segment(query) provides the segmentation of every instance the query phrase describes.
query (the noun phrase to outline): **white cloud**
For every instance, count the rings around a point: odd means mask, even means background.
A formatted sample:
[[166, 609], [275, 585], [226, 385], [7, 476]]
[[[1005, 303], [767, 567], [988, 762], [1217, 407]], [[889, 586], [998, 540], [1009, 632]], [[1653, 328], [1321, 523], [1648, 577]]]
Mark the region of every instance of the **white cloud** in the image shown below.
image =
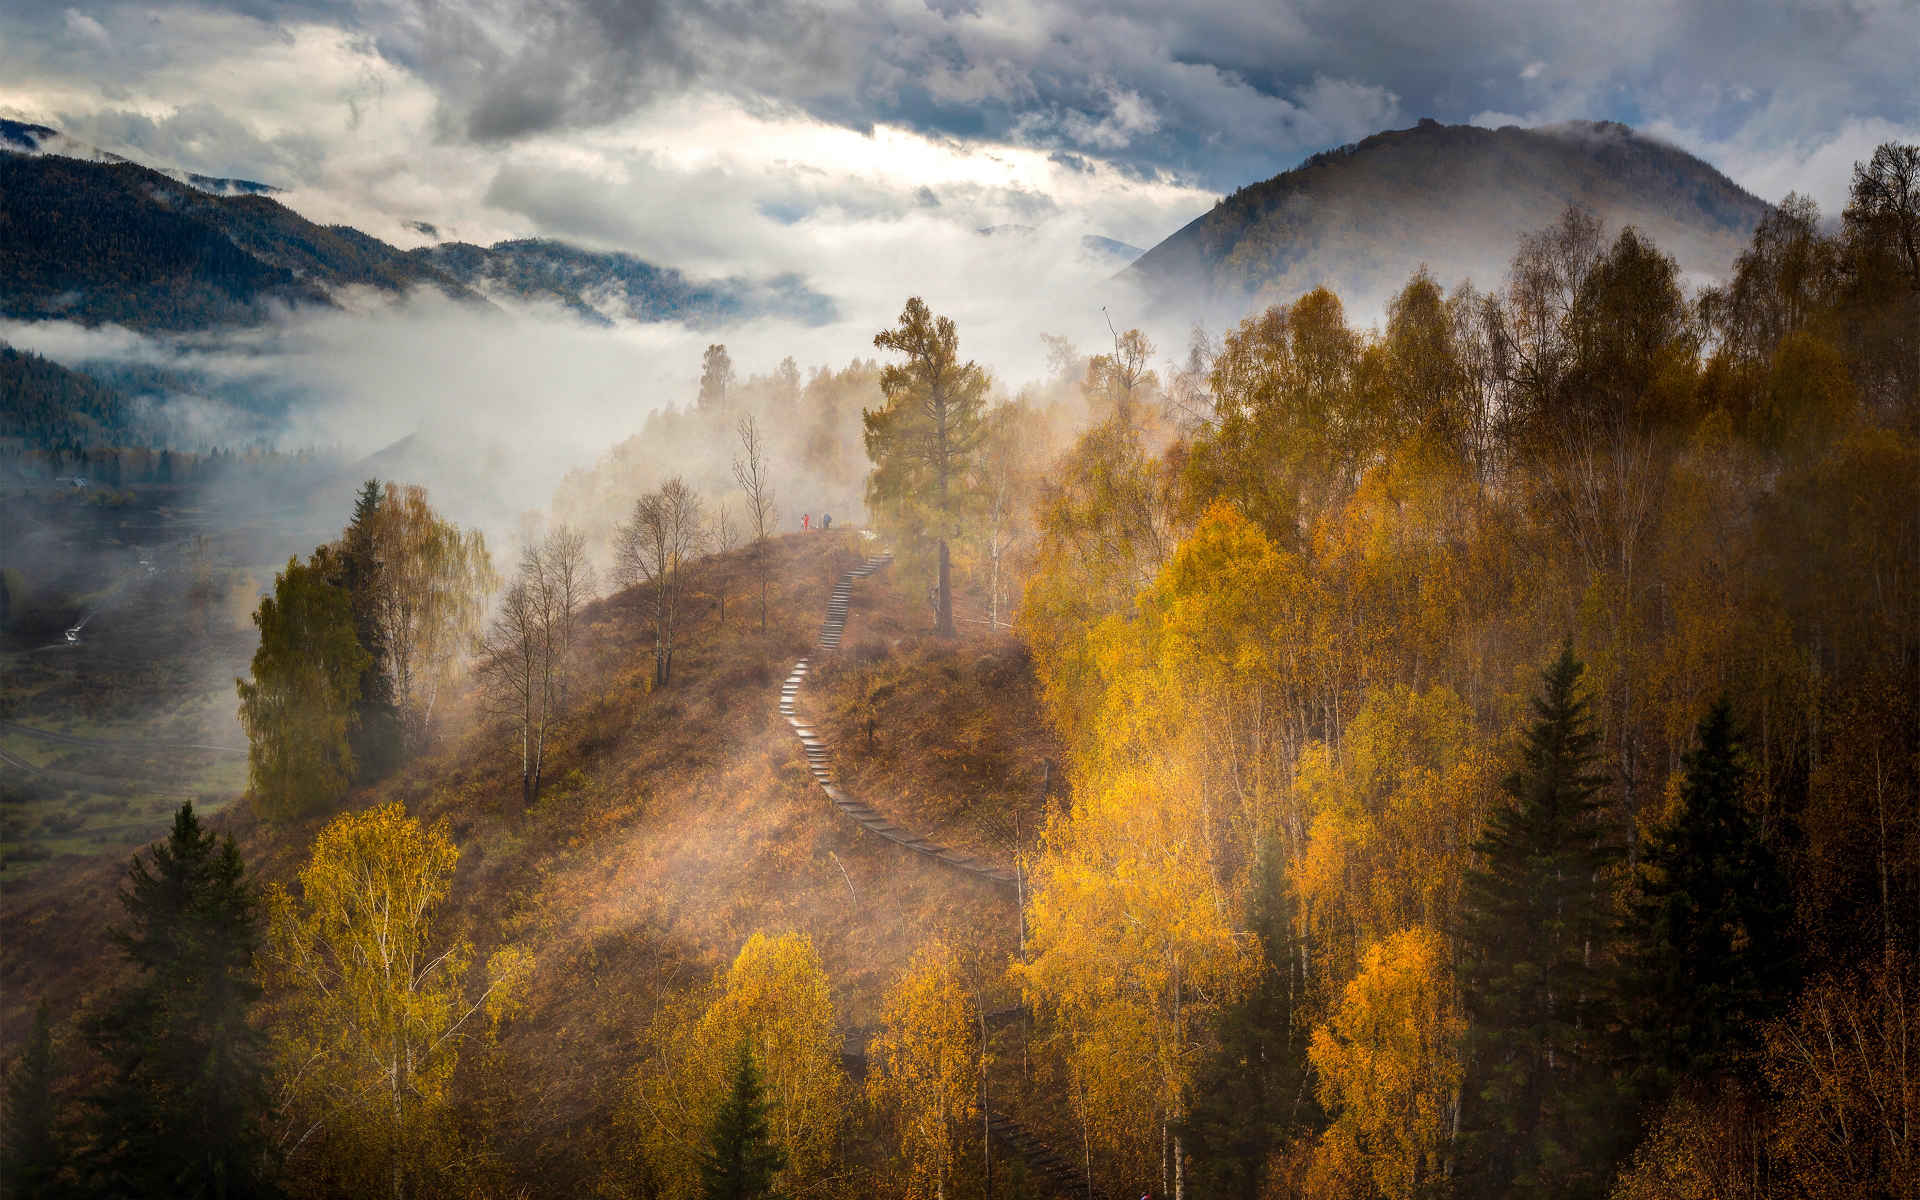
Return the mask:
[[1649, 130], [1710, 160], [1748, 190], [1766, 200], [1778, 203], [1791, 191], [1811, 196], [1829, 217], [1837, 216], [1846, 205], [1853, 164], [1869, 159], [1875, 147], [1889, 141], [1920, 143], [1920, 120], [1904, 124], [1880, 118], [1850, 119], [1837, 130], [1812, 136], [1772, 138], [1756, 130], [1746, 130], [1724, 139], [1704, 137], [1682, 128], [1660, 124]]
[[[1014, 382], [1040, 372], [1040, 329], [1095, 343], [1103, 336], [1109, 266], [1078, 253], [1085, 233], [1150, 246], [1208, 208], [1221, 188], [1264, 178], [1316, 151], [1424, 115], [1493, 126], [1619, 116], [1706, 157], [1768, 200], [1800, 189], [1837, 211], [1851, 163], [1887, 137], [1919, 141], [1920, 81], [1911, 68], [1920, 10], [1904, 0], [1776, 5], [1750, 0], [1628, 0], [1613, 6], [1520, 6], [1485, 0], [1192, 0], [988, 0], [936, 7], [917, 0], [824, 0], [815, 6], [567, 0], [353, 0], [340, 9], [268, 0], [97, 1], [88, 9], [31, 10], [0, 33], [0, 110], [146, 162], [281, 184], [297, 211], [409, 246], [425, 240], [415, 221], [466, 241], [554, 235], [705, 275], [796, 273], [835, 301], [840, 318], [823, 329], [763, 321], [726, 335], [746, 370], [766, 369], [790, 352], [809, 365], [861, 355], [911, 292], [959, 318], [968, 347]], [[384, 437], [409, 419], [408, 387], [465, 398], [504, 421], [535, 391], [542, 359], [577, 359], [582, 369], [553, 377], [586, 446], [640, 389], [690, 370], [707, 335], [663, 326], [598, 334], [542, 318], [511, 334], [423, 303], [389, 324], [336, 316], [251, 349], [292, 375], [321, 381], [329, 428], [359, 420]], [[1035, 225], [1034, 238], [982, 239], [979, 227]]]
[[109, 37], [103, 25], [96, 18], [69, 7], [65, 12], [65, 21], [67, 33], [77, 40], [103, 45], [109, 41]]

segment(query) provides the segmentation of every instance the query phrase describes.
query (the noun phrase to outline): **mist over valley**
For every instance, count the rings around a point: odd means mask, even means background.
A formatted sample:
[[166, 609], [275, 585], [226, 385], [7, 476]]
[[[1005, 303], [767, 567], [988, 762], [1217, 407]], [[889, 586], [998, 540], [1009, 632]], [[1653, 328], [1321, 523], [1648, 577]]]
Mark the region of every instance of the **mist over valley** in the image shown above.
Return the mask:
[[0, 1193], [25, 1200], [149, 1197], [692, 1200], [1841, 1200], [1920, 1193], [1909, 1130], [1920, 1114], [1920, 626], [1920, 20], [1910, 7], [1345, 5], [535, 3], [28, 2], [0, 28]]

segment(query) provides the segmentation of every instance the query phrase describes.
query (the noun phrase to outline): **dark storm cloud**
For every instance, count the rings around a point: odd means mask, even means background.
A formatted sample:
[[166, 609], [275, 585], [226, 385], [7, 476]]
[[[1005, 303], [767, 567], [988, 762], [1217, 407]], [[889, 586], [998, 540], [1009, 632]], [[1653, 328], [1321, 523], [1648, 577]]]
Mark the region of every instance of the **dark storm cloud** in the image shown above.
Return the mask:
[[[271, 22], [319, 20], [367, 35], [385, 58], [425, 78], [439, 97], [442, 136], [483, 143], [609, 123], [665, 97], [696, 91], [724, 94], [760, 112], [797, 112], [858, 130], [883, 122], [954, 140], [1008, 139], [1114, 161], [1131, 169], [1235, 174], [1246, 155], [1269, 151], [1288, 155], [1370, 131], [1398, 114], [1390, 86], [1361, 79], [1331, 79], [1303, 54], [1291, 55], [1281, 71], [1267, 55], [1263, 82], [1221, 62], [1213, 42], [1244, 39], [1244, 22], [1175, 18], [1154, 9], [1067, 2], [1024, 4], [833, 3], [808, 5], [762, 0], [401, 0], [393, 4], [214, 0], [216, 6]], [[41, 35], [54, 33], [70, 9], [45, 1], [33, 6]], [[1297, 40], [1283, 17], [1255, 23], [1271, 43]], [[87, 12], [124, 11], [139, 5], [113, 0]]]
[[[325, 21], [354, 30], [435, 89], [443, 139], [487, 143], [607, 124], [672, 95], [722, 93], [758, 111], [803, 114], [859, 130], [884, 121], [939, 138], [1006, 140], [1223, 187], [1271, 174], [1312, 151], [1425, 115], [1448, 121], [1593, 117], [1680, 128], [1697, 141], [1757, 139], [1806, 144], [1852, 119], [1912, 125], [1920, 106], [1911, 50], [1920, 39], [1920, 7], [1907, 0], [1619, 0], [1545, 5], [1509, 0], [868, 0], [212, 0], [266, 22]], [[73, 22], [75, 10], [59, 0], [26, 0], [26, 22], [42, 31]], [[80, 12], [140, 7], [115, 0]]]
[[1762, 116], [1793, 137], [1845, 116], [1912, 120], [1917, 97], [1910, 57], [1916, 31], [1913, 5], [1898, 2], [1521, 4], [1510, 0], [1296, 0], [1283, 4], [1212, 0], [1177, 5], [1077, 0], [932, 4], [873, 0], [802, 5], [751, 0], [434, 0], [401, 10], [380, 43], [415, 63], [440, 92], [446, 133], [481, 140], [608, 122], [665, 95], [695, 87], [856, 127], [883, 121], [954, 138], [1004, 138], [1225, 184], [1287, 167], [1302, 154], [1420, 114], [1458, 121], [1489, 113], [1681, 122], [1717, 137]]

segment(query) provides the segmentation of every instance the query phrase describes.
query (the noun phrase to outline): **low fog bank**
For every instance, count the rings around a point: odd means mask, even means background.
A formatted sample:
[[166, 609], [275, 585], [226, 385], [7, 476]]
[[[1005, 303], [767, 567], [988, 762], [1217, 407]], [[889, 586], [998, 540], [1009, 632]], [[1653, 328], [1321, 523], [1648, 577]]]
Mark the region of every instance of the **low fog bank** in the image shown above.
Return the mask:
[[[915, 293], [959, 324], [963, 352], [988, 366], [1005, 394], [1048, 371], [1043, 334], [1064, 335], [1093, 350], [1139, 319], [1140, 306], [1113, 276], [1115, 262], [1082, 244], [1082, 231], [1062, 224], [1012, 236], [990, 236], [930, 221], [913, 236], [840, 248], [837, 278], [813, 281], [833, 295], [839, 317], [825, 326], [766, 316], [715, 332], [670, 323], [594, 326], [554, 304], [480, 310], [423, 292], [393, 304], [352, 296], [345, 310], [286, 312], [259, 329], [169, 338], [55, 322], [0, 322], [0, 339], [108, 379], [140, 399], [141, 422], [165, 442], [180, 448], [322, 449], [343, 468], [272, 498], [282, 509], [304, 507], [337, 529], [359, 479], [370, 476], [426, 485], [438, 509], [504, 547], [533, 513], [546, 511], [567, 472], [596, 463], [611, 447], [640, 433], [650, 413], [695, 401], [705, 347], [724, 342], [740, 378], [773, 374], [790, 357], [803, 375], [874, 357], [873, 335], [894, 322], [906, 297]], [[861, 463], [852, 480], [807, 480], [791, 498], [795, 521], [818, 489], [823, 503], [857, 494]], [[734, 449], [730, 440], [707, 448], [713, 461], [685, 463], [689, 476], [723, 480]], [[1187, 331], [1171, 319], [1152, 332], [1170, 357], [1184, 348]], [[776, 479], [801, 467], [778, 457], [780, 414], [772, 411]]]
[[[677, 473], [744, 531], [744, 509], [732, 473], [738, 416], [751, 413], [761, 425], [777, 501], [776, 532], [830, 512], [839, 528], [862, 521], [866, 467], [859, 413], [880, 403], [874, 340], [915, 293], [959, 325], [963, 352], [990, 368], [1000, 397], [1061, 374], [1044, 334], [1099, 353], [1118, 330], [1140, 322], [1113, 277], [1115, 264], [1066, 226], [988, 235], [929, 220], [886, 246], [843, 246], [835, 261], [833, 324], [763, 316], [716, 332], [667, 323], [595, 325], [555, 304], [479, 307], [420, 292], [397, 302], [349, 294], [338, 311], [283, 311], [257, 328], [165, 337], [58, 322], [0, 322], [0, 340], [105, 379], [134, 403], [139, 437], [173, 452], [103, 451], [9, 459], [0, 488], [5, 523], [0, 651], [7, 655], [6, 718], [40, 728], [237, 746], [234, 679], [245, 674], [258, 637], [250, 616], [287, 561], [339, 536], [365, 479], [423, 485], [442, 516], [485, 534], [502, 571], [544, 526], [563, 521], [584, 531], [606, 590], [614, 531], [640, 495]], [[698, 408], [704, 353], [719, 342], [732, 360], [733, 384], [720, 407]], [[224, 799], [237, 784], [221, 769], [192, 783], [197, 793]], [[1165, 358], [1184, 355], [1186, 329], [1155, 330]], [[11, 750], [52, 763], [48, 747], [25, 741]], [[77, 783], [84, 800], [106, 785]]]

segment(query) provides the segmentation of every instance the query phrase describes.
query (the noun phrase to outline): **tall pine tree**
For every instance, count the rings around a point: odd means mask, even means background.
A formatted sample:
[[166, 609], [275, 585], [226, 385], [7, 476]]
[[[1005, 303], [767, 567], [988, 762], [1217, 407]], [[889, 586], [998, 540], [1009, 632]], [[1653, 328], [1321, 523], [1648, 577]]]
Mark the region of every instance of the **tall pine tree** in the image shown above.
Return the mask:
[[1544, 694], [1534, 701], [1535, 721], [1525, 735], [1521, 766], [1503, 781], [1504, 802], [1494, 805], [1476, 849], [1484, 864], [1465, 878], [1460, 946], [1463, 996], [1471, 1019], [1463, 1146], [1470, 1191], [1478, 1195], [1564, 1198], [1599, 1195], [1606, 1185], [1612, 1145], [1612, 1088], [1607, 1049], [1617, 989], [1610, 954], [1614, 918], [1605, 873], [1619, 860], [1619, 849], [1608, 840], [1599, 797], [1604, 780], [1595, 771], [1598, 738], [1578, 683], [1583, 669], [1568, 646], [1544, 674]]
[[973, 360], [959, 361], [957, 328], [949, 317], [935, 317], [919, 297], [908, 299], [896, 327], [875, 335], [875, 346], [906, 355], [905, 362], [886, 365], [880, 376], [885, 403], [880, 409], [863, 410], [865, 446], [874, 465], [867, 482], [868, 505], [904, 551], [915, 554], [930, 547], [935, 553], [936, 632], [954, 634], [949, 540], [959, 535], [968, 500], [972, 461], [988, 429], [981, 418], [990, 379]]
[[181, 806], [167, 841], [129, 863], [127, 886], [118, 894], [130, 923], [111, 934], [138, 975], [89, 1025], [86, 1037], [108, 1067], [106, 1084], [88, 1100], [92, 1139], [91, 1184], [100, 1193], [126, 1197], [202, 1197], [229, 1200], [275, 1194], [267, 1176], [265, 1052], [262, 1037], [248, 1019], [261, 990], [255, 980], [256, 898], [231, 835], [223, 840], [203, 828], [188, 803]]
[[1635, 911], [1643, 946], [1636, 990], [1641, 1006], [1638, 1034], [1654, 1089], [1663, 1090], [1681, 1073], [1723, 1069], [1755, 1044], [1759, 1025], [1794, 991], [1797, 959], [1791, 934], [1792, 899], [1788, 884], [1746, 801], [1748, 771], [1731, 707], [1723, 697], [1696, 726], [1696, 748], [1687, 753], [1678, 809], [1646, 841]]
[[728, 1082], [728, 1088], [715, 1115], [699, 1165], [704, 1200], [772, 1200], [780, 1195], [775, 1189], [775, 1178], [788, 1165], [784, 1149], [772, 1139], [761, 1073], [748, 1045], [740, 1044]]
[[53, 1044], [50, 1008], [44, 1000], [39, 1004], [27, 1045], [9, 1070], [0, 1104], [0, 1193], [12, 1200], [49, 1200], [69, 1193], [61, 1174], [67, 1152], [61, 1134], [57, 1060]]

